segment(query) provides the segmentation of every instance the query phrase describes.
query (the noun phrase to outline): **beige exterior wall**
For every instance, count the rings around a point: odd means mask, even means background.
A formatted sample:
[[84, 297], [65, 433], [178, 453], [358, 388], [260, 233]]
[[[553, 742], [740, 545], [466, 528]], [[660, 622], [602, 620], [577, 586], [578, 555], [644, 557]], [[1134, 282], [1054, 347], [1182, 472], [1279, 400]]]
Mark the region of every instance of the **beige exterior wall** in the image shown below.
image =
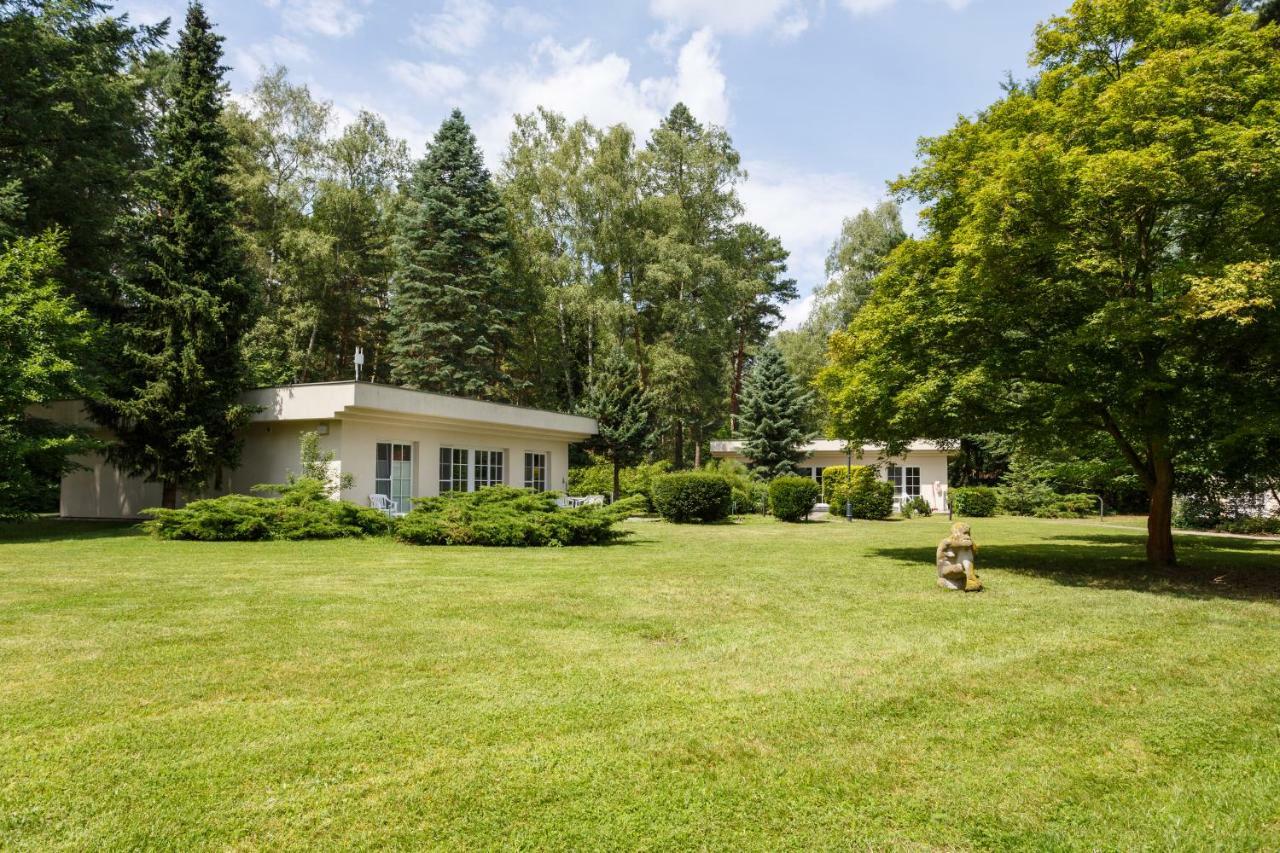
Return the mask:
[[533, 433], [522, 433], [492, 429], [426, 426], [392, 420], [344, 420], [341, 431], [341, 471], [355, 476], [355, 487], [343, 493], [343, 498], [366, 505], [375, 487], [376, 445], [382, 441], [412, 446], [413, 495], [419, 497], [439, 496], [439, 454], [442, 447], [471, 450], [499, 450], [504, 452], [504, 480], [507, 485], [523, 488], [524, 452], [543, 452], [548, 456], [547, 490], [563, 491], [567, 483], [569, 442]]

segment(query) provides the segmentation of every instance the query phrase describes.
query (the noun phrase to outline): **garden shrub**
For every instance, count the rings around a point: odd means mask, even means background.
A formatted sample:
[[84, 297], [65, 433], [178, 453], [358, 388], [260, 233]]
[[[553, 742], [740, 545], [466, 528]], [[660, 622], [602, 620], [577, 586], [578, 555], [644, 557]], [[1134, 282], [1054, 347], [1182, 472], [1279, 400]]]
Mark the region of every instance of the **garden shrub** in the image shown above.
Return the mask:
[[731, 511], [732, 487], [728, 480], [717, 474], [702, 472], [681, 472], [654, 477], [652, 489], [652, 502], [657, 512], [666, 520], [679, 523], [697, 521], [712, 522], [724, 519]]
[[[653, 478], [667, 472], [671, 466], [667, 460], [619, 469], [620, 498], [642, 497], [644, 505], [637, 512], [654, 512], [650, 497]], [[568, 492], [573, 495], [584, 495], [597, 494], [612, 496], [613, 474], [612, 463], [599, 457], [593, 457], [590, 466], [570, 468], [567, 483]]]
[[783, 521], [798, 521], [807, 518], [820, 496], [820, 490], [818, 484], [810, 478], [798, 476], [783, 476], [773, 480], [768, 484], [769, 505], [774, 516]]
[[305, 477], [277, 487], [283, 492], [278, 499], [235, 494], [195, 501], [180, 509], [147, 509], [142, 513], [150, 518], [142, 524], [142, 528], [161, 539], [208, 541], [236, 541], [330, 539], [384, 534], [389, 530], [389, 520], [382, 512], [345, 501], [337, 501], [329, 499], [326, 483]]
[[851, 505], [852, 517], [861, 519], [880, 520], [889, 518], [893, 511], [894, 488], [891, 483], [877, 478], [875, 468], [868, 466], [854, 466], [852, 470], [852, 482], [850, 483], [846, 466], [832, 466], [824, 469], [823, 476], [827, 499], [835, 514], [842, 515], [847, 497]]
[[904, 518], [911, 518], [914, 516], [928, 517], [932, 515], [932, 508], [926, 500], [921, 496], [917, 495], [904, 502], [901, 508], [901, 513]]
[[1220, 525], [1221, 529], [1231, 533], [1252, 535], [1267, 534], [1280, 535], [1280, 517], [1268, 517], [1242, 516], [1225, 522]]
[[767, 511], [769, 502], [769, 485], [756, 477], [746, 465], [737, 459], [711, 460], [702, 468], [705, 472], [719, 475], [729, 481], [731, 487], [732, 511], [739, 514], [752, 513], [762, 513]]
[[492, 486], [471, 493], [453, 492], [439, 497], [416, 499], [413, 510], [395, 523], [395, 535], [399, 540], [418, 545], [469, 545], [511, 547], [561, 546], [603, 544], [624, 536], [627, 532], [614, 529], [615, 525], [643, 506], [638, 497], [621, 500], [609, 506], [559, 507], [554, 492], [537, 492], [504, 486]]
[[1082, 518], [1091, 517], [1096, 513], [1098, 505], [1097, 498], [1087, 494], [1078, 494], [1058, 495], [1054, 494], [1051, 500], [1036, 508], [1032, 515], [1041, 518]]
[[971, 517], [994, 517], [997, 507], [996, 491], [990, 487], [982, 486], [952, 488], [950, 492], [951, 505], [956, 515]]
[[1175, 503], [1173, 518], [1173, 525], [1178, 528], [1199, 529], [1212, 529], [1221, 525], [1227, 520], [1221, 499], [1216, 494], [1188, 494], [1180, 496]]

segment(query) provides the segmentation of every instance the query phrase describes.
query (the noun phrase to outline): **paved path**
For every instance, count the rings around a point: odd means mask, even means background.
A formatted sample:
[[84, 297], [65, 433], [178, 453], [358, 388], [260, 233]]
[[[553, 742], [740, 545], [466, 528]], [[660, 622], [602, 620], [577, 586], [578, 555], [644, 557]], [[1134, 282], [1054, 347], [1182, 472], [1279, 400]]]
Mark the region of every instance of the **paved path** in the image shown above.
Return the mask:
[[[1222, 538], [1229, 538], [1259, 541], [1280, 541], [1280, 536], [1264, 534], [1251, 535], [1214, 531], [1176, 529], [1172, 531], [1176, 535], [1187, 535]], [[1107, 529], [1146, 532], [1146, 527], [1142, 526], [1111, 524], [1101, 522], [1070, 519], [1037, 519], [1045, 521], [1057, 521], [1069, 523], [1081, 526], [1088, 526]]]

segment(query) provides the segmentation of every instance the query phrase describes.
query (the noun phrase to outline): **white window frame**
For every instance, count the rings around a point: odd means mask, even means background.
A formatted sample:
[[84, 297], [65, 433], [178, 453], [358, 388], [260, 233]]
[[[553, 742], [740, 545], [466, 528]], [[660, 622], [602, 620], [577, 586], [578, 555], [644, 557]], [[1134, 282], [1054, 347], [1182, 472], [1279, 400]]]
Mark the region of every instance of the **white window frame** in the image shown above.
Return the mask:
[[[395, 504], [394, 513], [399, 514], [408, 513], [412, 506], [416, 457], [416, 453], [413, 442], [387, 440], [375, 442], [375, 462], [374, 493], [385, 496]], [[380, 452], [382, 447], [387, 447], [387, 477], [379, 476], [378, 465]], [[402, 448], [404, 458], [395, 460], [396, 448]]]
[[[457, 448], [450, 446], [441, 446], [437, 458], [437, 479], [440, 495], [453, 491], [468, 492], [473, 491], [472, 484], [472, 468], [470, 451], [464, 448]], [[457, 475], [459, 471], [459, 464], [463, 472], [460, 480]], [[448, 462], [444, 457], [448, 453]]]
[[[523, 464], [523, 483], [525, 488], [541, 492], [546, 491], [549, 474], [549, 464], [550, 454], [546, 451], [524, 451]], [[536, 461], [532, 461], [537, 457], [541, 457], [541, 480], [536, 476], [539, 470]]]
[[[472, 490], [497, 485], [504, 485], [506, 481], [506, 450], [481, 448], [470, 450], [472, 463], [470, 467], [471, 471]], [[484, 480], [480, 479], [482, 469], [487, 475]]]
[[921, 470], [919, 466], [900, 466], [892, 463], [887, 466], [886, 478], [894, 487], [894, 499], [898, 503], [921, 495]]

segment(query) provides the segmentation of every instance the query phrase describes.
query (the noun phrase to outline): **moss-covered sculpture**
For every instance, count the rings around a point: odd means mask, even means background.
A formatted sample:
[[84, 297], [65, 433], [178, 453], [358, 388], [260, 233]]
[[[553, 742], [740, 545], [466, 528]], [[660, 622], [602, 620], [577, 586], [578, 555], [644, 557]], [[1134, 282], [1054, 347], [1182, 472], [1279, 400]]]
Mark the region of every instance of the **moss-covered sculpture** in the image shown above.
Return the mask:
[[982, 590], [982, 583], [976, 574], [975, 565], [977, 546], [972, 537], [970, 525], [962, 522], [957, 522], [952, 525], [949, 535], [939, 543], [936, 554], [939, 587], [950, 590], [977, 591]]

